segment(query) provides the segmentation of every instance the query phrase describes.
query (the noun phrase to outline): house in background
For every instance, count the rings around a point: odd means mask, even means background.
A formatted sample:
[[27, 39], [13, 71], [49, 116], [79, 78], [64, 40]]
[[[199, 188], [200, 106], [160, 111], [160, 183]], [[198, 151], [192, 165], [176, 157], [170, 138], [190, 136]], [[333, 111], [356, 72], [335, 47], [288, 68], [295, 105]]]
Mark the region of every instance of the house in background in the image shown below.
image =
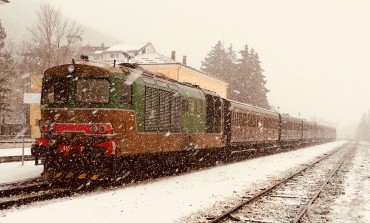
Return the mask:
[[208, 90], [214, 91], [222, 97], [225, 98], [227, 97], [226, 93], [228, 84], [221, 80], [211, 76], [191, 67], [186, 65], [186, 56], [183, 56], [182, 62], [176, 61], [176, 52], [172, 51], [170, 58], [158, 53], [150, 42], [139, 44], [116, 44], [104, 50], [98, 50], [91, 54], [86, 54], [89, 58], [90, 61], [113, 63], [114, 60], [118, 63], [123, 62], [127, 62], [136, 63], [148, 70], [158, 72], [163, 74], [169, 78], [180, 82], [184, 82], [192, 84]]
[[89, 54], [83, 54], [89, 56], [90, 61], [105, 62], [112, 62], [112, 64], [114, 60], [124, 62], [126, 62], [131, 58], [135, 56], [143, 54], [157, 52], [152, 44], [148, 42], [149, 43], [133, 44], [117, 44], [110, 47], [106, 49], [102, 49], [96, 50], [96, 51]]
[[[89, 56], [90, 59], [94, 60], [94, 56], [96, 52], [102, 52], [108, 49], [110, 47], [105, 47], [103, 42], [100, 47], [98, 46], [89, 46], [91, 45], [82, 46], [80, 47], [78, 52], [78, 56], [84, 55]], [[97, 54], [98, 56], [96, 60], [102, 61], [101, 60], [103, 59], [99, 57], [101, 55]]]
[[136, 56], [129, 61], [135, 63], [146, 69], [163, 74], [167, 77], [174, 80], [181, 82], [197, 85], [201, 88], [216, 92], [219, 95], [223, 98], [227, 98], [227, 89], [228, 83], [224, 81], [211, 76], [200, 71], [187, 65], [187, 57], [183, 56], [182, 62], [176, 61], [176, 52], [172, 50], [171, 58], [165, 56], [161, 54], [156, 52], [143, 54]]

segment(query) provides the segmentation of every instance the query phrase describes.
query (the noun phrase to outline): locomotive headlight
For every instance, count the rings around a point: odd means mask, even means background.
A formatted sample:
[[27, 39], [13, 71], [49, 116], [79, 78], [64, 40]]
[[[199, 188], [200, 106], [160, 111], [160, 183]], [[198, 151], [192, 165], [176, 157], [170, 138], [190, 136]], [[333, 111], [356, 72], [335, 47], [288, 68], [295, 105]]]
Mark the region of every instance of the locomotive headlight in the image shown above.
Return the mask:
[[96, 125], [92, 125], [90, 128], [90, 129], [92, 133], [96, 133], [98, 131], [98, 127]]
[[75, 68], [74, 69], [74, 65], [69, 65], [67, 69], [69, 73], [70, 73], [74, 72]]
[[47, 125], [41, 125], [40, 127], [40, 131], [43, 133], [47, 132], [48, 128]]
[[106, 131], [106, 127], [104, 125], [100, 125], [102, 126], [99, 126], [99, 133], [105, 133]]

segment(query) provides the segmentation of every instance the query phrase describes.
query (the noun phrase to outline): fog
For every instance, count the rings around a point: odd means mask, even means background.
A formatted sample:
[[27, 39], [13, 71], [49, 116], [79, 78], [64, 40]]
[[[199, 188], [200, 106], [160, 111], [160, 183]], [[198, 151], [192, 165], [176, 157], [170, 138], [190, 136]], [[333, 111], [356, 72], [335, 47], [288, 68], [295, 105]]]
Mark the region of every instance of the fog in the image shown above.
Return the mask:
[[[171, 51], [175, 50], [179, 58], [186, 54], [189, 66], [199, 68], [203, 59], [216, 43], [221, 40], [227, 48], [231, 43], [235, 51], [239, 51], [246, 44], [258, 52], [267, 82], [266, 86], [270, 91], [268, 95], [269, 103], [284, 113], [309, 119], [314, 119], [332, 124], [341, 129], [347, 129], [347, 126], [356, 126], [362, 114], [370, 109], [369, 100], [370, 66], [368, 62], [370, 49], [370, 2], [364, 0], [354, 1], [346, 0], [338, 1], [332, 0], [320, 1], [282, 0], [278, 1], [268, 0], [232, 0], [228, 1], [196, 0], [181, 1], [167, 0], [150, 1], [146, 0], [127, 1], [123, 0], [90, 1], [74, 0], [44, 0], [61, 9], [63, 15], [76, 21], [82, 25], [93, 28], [106, 36], [111, 37], [117, 42], [126, 43], [151, 42], [159, 53], [170, 56]], [[0, 5], [0, 18], [6, 31], [15, 25], [1, 15], [6, 11], [16, 13], [38, 9], [34, 4], [42, 1], [31, 1], [33, 5], [29, 5], [29, 0], [10, 0], [9, 4]], [[93, 44], [101, 44], [93, 41], [93, 37], [89, 36], [84, 41]], [[340, 134], [347, 135], [347, 131]], [[30, 21], [22, 21], [26, 24]]]

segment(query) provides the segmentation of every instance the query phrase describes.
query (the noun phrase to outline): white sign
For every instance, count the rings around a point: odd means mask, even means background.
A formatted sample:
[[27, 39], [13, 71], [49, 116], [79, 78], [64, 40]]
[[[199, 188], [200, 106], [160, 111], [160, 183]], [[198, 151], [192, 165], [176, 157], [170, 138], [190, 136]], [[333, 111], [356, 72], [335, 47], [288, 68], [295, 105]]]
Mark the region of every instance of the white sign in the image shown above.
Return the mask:
[[28, 104], [40, 104], [41, 98], [41, 93], [24, 93], [24, 96], [23, 103]]

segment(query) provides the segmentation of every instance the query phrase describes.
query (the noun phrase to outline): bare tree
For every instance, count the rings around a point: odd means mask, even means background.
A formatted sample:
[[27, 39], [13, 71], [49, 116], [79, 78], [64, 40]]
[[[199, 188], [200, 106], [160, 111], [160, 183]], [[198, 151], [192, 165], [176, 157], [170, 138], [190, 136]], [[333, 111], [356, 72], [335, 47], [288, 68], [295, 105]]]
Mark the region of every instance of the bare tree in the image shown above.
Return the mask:
[[81, 26], [64, 18], [61, 13], [60, 9], [56, 9], [47, 3], [41, 3], [40, 9], [37, 13], [37, 21], [28, 29], [32, 35], [32, 46], [28, 50], [27, 55], [31, 54], [36, 57], [43, 70], [51, 66], [58, 65], [65, 62], [71, 58], [76, 50], [73, 48], [77, 47], [81, 40], [81, 36], [83, 31]]

